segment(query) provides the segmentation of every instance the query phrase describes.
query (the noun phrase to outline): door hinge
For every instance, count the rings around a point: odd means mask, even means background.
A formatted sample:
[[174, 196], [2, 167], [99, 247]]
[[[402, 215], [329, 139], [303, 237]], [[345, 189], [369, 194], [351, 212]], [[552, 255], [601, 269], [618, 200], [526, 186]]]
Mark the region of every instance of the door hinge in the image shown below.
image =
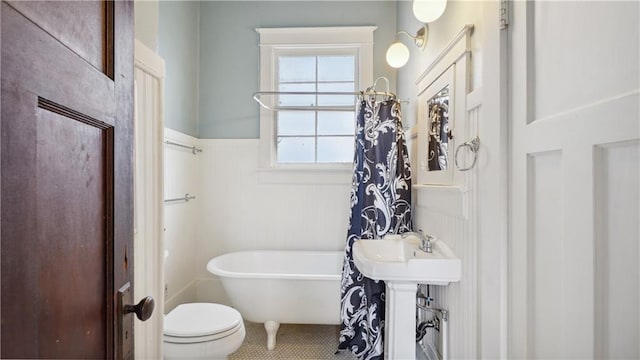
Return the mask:
[[499, 13], [499, 30], [503, 30], [507, 28], [509, 24], [509, 7], [508, 0], [500, 0]]

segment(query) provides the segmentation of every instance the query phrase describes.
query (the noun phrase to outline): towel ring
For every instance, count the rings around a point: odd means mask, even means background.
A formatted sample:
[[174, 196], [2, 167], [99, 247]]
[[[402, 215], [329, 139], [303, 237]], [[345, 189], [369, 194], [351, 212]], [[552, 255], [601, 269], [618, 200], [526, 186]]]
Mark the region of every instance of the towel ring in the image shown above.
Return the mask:
[[[480, 143], [479, 137], [477, 136], [472, 138], [472, 139], [461, 144], [457, 148], [454, 157], [455, 164], [459, 171], [467, 171], [471, 169], [476, 165], [478, 152]], [[463, 148], [466, 147], [473, 153], [473, 160], [471, 165], [465, 168], [461, 168], [458, 162], [458, 154], [461, 148]]]

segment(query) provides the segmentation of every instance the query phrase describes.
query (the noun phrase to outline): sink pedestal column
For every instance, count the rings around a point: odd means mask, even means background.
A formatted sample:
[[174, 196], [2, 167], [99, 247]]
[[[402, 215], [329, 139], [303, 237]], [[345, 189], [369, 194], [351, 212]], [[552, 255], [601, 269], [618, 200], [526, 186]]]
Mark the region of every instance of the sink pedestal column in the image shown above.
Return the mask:
[[385, 359], [396, 359], [411, 360], [415, 359], [416, 343], [415, 339], [416, 333], [416, 299], [417, 283], [386, 281], [385, 330]]

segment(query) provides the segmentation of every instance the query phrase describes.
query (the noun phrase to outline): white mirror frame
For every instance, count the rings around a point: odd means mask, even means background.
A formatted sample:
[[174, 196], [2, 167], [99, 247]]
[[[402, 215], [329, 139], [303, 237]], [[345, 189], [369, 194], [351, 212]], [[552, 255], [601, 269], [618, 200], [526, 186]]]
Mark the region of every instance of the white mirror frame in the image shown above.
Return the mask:
[[[473, 30], [473, 25], [465, 25], [444, 48], [441, 52], [416, 80], [418, 93], [417, 146], [417, 168], [416, 185], [458, 186], [462, 181], [459, 171], [455, 170], [454, 159], [454, 153], [457, 145], [469, 139], [462, 138], [466, 135], [467, 96], [469, 92], [471, 68], [471, 34]], [[453, 136], [448, 146], [449, 165], [446, 170], [434, 171], [428, 171], [427, 153], [428, 145], [428, 111], [427, 102], [448, 83], [450, 87], [449, 114], [449, 128]]]
[[418, 184], [451, 185], [453, 180], [453, 153], [452, 149], [455, 149], [456, 138], [455, 134], [453, 139], [449, 139], [447, 152], [448, 162], [446, 170], [429, 171], [428, 166], [429, 133], [430, 125], [428, 101], [449, 85], [449, 107], [448, 122], [449, 130], [454, 133], [456, 118], [456, 95], [457, 93], [455, 83], [455, 64], [453, 64], [433, 82], [420, 92], [418, 99], [418, 147], [417, 151], [418, 165]]

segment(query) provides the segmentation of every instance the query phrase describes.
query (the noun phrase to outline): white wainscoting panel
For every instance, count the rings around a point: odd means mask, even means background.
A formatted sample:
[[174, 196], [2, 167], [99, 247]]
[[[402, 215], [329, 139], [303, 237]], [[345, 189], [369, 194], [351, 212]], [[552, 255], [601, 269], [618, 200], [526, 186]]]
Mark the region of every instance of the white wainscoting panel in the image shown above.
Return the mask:
[[165, 299], [165, 305], [164, 303], [166, 314], [172, 310], [177, 306], [181, 304], [195, 302], [197, 301], [197, 281], [194, 279], [183, 287], [174, 291], [173, 290], [171, 295]]
[[226, 296], [215, 277], [206, 270], [206, 264], [212, 257], [229, 252], [245, 250], [280, 249], [305, 250], [344, 250], [349, 214], [350, 178], [345, 178], [342, 183], [276, 183], [262, 182], [258, 164], [259, 158], [259, 141], [255, 139], [203, 139], [199, 142], [203, 148], [200, 176], [202, 183], [198, 196], [197, 233], [197, 248], [195, 262], [199, 301], [225, 301]]
[[231, 306], [233, 305], [227, 294], [223, 289], [223, 287], [220, 278], [216, 277], [209, 278], [199, 277], [196, 282], [196, 298], [200, 301], [204, 301], [216, 303]]
[[640, 359], [640, 209], [640, 142], [634, 141], [595, 147], [595, 161], [600, 177], [596, 179], [596, 212], [595, 216], [596, 232], [595, 240], [596, 252], [596, 338], [595, 354], [596, 358], [625, 359]]
[[[196, 196], [196, 199], [185, 202], [173, 202], [164, 204], [165, 247], [166, 252], [165, 267], [165, 282], [167, 289], [165, 296], [166, 305], [165, 313], [169, 312], [177, 305], [183, 302], [196, 302], [194, 285], [192, 290], [189, 286], [196, 277], [196, 268], [195, 261], [198, 250], [197, 237], [197, 230], [200, 212], [203, 200], [200, 189], [201, 179], [201, 168], [204, 164], [203, 153], [193, 154], [191, 150], [164, 144], [164, 177], [165, 181], [164, 194], [165, 199], [182, 197], [187, 193]], [[199, 146], [199, 139], [167, 128], [164, 133], [164, 139], [191, 146]]]
[[[638, 19], [640, 10], [637, 2], [610, 1], [593, 1], [584, 7], [584, 3], [572, 1], [536, 1], [528, 4], [529, 9], [531, 38], [529, 53], [531, 90], [529, 97], [531, 115], [530, 122], [534, 122], [583, 105], [594, 103], [619, 93], [637, 89], [640, 76], [640, 68], [637, 63], [639, 50], [638, 37], [639, 30]], [[593, 51], [593, 43], [598, 43], [598, 52]]]
[[563, 310], [564, 299], [561, 295], [564, 287], [565, 248], [564, 235], [560, 230], [564, 221], [563, 190], [556, 184], [561, 183], [562, 165], [562, 153], [556, 151], [528, 155], [529, 180], [528, 185], [528, 227], [530, 231], [527, 237], [527, 259], [529, 279], [527, 292], [529, 297], [528, 320], [534, 331], [529, 334], [534, 358], [551, 358], [561, 350], [564, 341]]
[[[478, 257], [476, 199], [477, 195], [477, 169], [461, 172], [456, 169], [453, 174], [457, 186], [414, 186], [414, 228], [423, 230], [446, 242], [457, 256], [461, 259], [462, 269], [461, 281], [447, 286], [431, 286], [431, 295], [435, 300], [431, 307], [447, 309], [449, 313], [449, 355], [452, 359], [461, 358], [477, 358], [478, 350], [478, 278], [477, 269]], [[472, 108], [468, 109], [466, 116], [461, 120], [459, 136], [466, 140], [476, 135], [481, 111], [480, 100]], [[441, 354], [442, 335], [430, 328], [422, 343], [424, 349], [431, 348]], [[419, 315], [422, 320], [432, 319], [430, 312], [420, 311]], [[412, 142], [411, 151], [413, 156], [417, 150], [417, 142]]]
[[464, 219], [468, 219], [468, 193], [466, 188], [458, 186], [426, 185], [414, 185], [413, 187], [416, 191], [417, 198], [414, 200], [423, 207], [447, 215]]
[[[639, 196], [640, 81], [638, 65], [640, 52], [640, 2], [601, 3], [597, 2], [516, 2], [511, 3], [513, 21], [509, 26], [509, 131], [510, 135], [509, 164], [509, 292], [508, 358], [639, 358], [639, 303]], [[603, 43], [602, 51], [592, 56], [589, 43]]]

